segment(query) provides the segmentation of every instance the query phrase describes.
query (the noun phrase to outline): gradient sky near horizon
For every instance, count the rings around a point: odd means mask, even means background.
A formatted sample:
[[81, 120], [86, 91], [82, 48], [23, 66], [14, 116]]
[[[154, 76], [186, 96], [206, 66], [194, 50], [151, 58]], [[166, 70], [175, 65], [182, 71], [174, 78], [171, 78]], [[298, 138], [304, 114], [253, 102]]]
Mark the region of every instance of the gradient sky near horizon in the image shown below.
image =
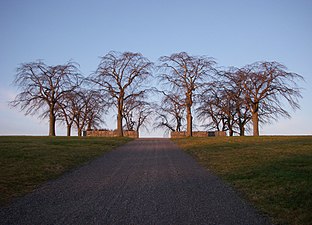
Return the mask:
[[[21, 63], [30, 62], [40, 59], [50, 65], [63, 64], [69, 60], [73, 60], [79, 63], [82, 73], [86, 76], [95, 71], [99, 63], [99, 57], [104, 55], [111, 50], [140, 52], [152, 61], [156, 61], [160, 56], [167, 55], [177, 52], [185, 51], [192, 55], [206, 55], [215, 58], [220, 67], [234, 66], [239, 67], [261, 60], [274, 60], [286, 65], [291, 72], [295, 72], [304, 76], [306, 81], [301, 83], [303, 98], [300, 102], [301, 110], [291, 113], [292, 119], [281, 119], [271, 124], [263, 125], [260, 130], [262, 135], [279, 134], [307, 134], [312, 135], [312, 106], [311, 102], [312, 96], [312, 0], [235, 0], [221, 0], [217, 1], [203, 0], [160, 0], [156, 1], [142, 0], [117, 0], [113, 1], [101, 0], [76, 1], [66, 0], [43, 1], [39, 0], [0, 0], [0, 135], [48, 135], [48, 124], [46, 120], [41, 120], [34, 116], [26, 116], [17, 109], [11, 109], [7, 104], [18, 92], [12, 84], [17, 68]], [[110, 115], [105, 118], [108, 128], [115, 129], [115, 117]], [[163, 131], [150, 131], [151, 133], [143, 132], [143, 136], [163, 136]], [[65, 127], [57, 125], [57, 135], [65, 135]]]

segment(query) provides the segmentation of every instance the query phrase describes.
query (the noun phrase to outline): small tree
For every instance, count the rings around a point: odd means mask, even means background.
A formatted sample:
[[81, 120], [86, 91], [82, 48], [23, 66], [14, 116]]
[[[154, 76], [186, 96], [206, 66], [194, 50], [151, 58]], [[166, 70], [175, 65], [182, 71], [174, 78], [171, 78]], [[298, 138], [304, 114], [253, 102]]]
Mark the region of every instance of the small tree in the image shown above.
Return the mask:
[[98, 126], [99, 124], [104, 122], [102, 116], [106, 109], [107, 105], [103, 97], [99, 92], [93, 90], [89, 90], [79, 88], [79, 90], [69, 93], [63, 96], [63, 97], [58, 105], [59, 108], [58, 113], [59, 118], [66, 123], [67, 129], [67, 136], [71, 136], [71, 128], [74, 123], [78, 131], [78, 136], [82, 136], [82, 130], [85, 129], [90, 130], [94, 127]]
[[159, 59], [161, 63], [160, 68], [164, 71], [161, 75], [161, 79], [165, 82], [169, 84], [172, 89], [180, 93], [184, 93], [185, 99], [186, 116], [187, 126], [187, 136], [192, 136], [192, 108], [194, 100], [194, 95], [197, 90], [203, 86], [211, 76], [214, 71], [213, 67], [215, 63], [214, 59], [203, 56], [191, 56], [184, 52], [173, 54], [170, 56], [164, 56]]
[[14, 107], [19, 106], [22, 111], [25, 111], [26, 116], [29, 114], [34, 115], [43, 110], [43, 117], [49, 117], [49, 136], [55, 136], [55, 127], [57, 108], [58, 103], [63, 96], [75, 90], [80, 85], [80, 75], [78, 69], [77, 64], [73, 62], [69, 62], [63, 65], [49, 66], [41, 61], [36, 62], [26, 63], [17, 68], [17, 74], [13, 84], [18, 86], [21, 91], [10, 104]]
[[244, 97], [243, 88], [239, 80], [237, 75], [239, 70], [236, 68], [230, 68], [224, 71], [219, 71], [220, 77], [209, 85], [204, 90], [200, 96], [199, 100], [201, 105], [196, 109], [199, 114], [199, 118], [206, 122], [207, 118], [209, 122], [207, 125], [208, 128], [211, 128], [224, 131], [228, 131], [230, 136], [234, 136], [234, 133], [239, 133], [242, 137], [245, 133], [245, 129], [247, 124], [251, 119], [251, 114], [248, 106]]
[[252, 114], [253, 132], [253, 136], [259, 136], [259, 117], [265, 117], [268, 119], [276, 119], [280, 116], [290, 118], [290, 114], [283, 106], [283, 99], [295, 110], [300, 108], [298, 101], [301, 97], [300, 89], [297, 84], [297, 80], [303, 80], [302, 76], [295, 73], [287, 72], [287, 68], [282, 64], [275, 62], [257, 62], [242, 68], [239, 72], [239, 78], [242, 85], [245, 98]]
[[95, 90], [88, 90], [86, 93], [85, 98], [86, 103], [87, 101], [87, 110], [86, 123], [87, 127], [86, 128], [87, 130], [91, 130], [100, 126], [100, 124], [103, 124], [104, 122], [103, 118], [103, 114], [107, 113], [108, 108], [111, 104], [110, 103], [106, 101], [106, 96]]
[[60, 122], [65, 122], [67, 130], [67, 136], [71, 136], [71, 132], [72, 126], [74, 122], [75, 116], [76, 116], [75, 111], [76, 93], [75, 91], [67, 93], [66, 94], [62, 96], [61, 100], [58, 103], [58, 107], [59, 109], [57, 113], [58, 118], [62, 121]]
[[199, 117], [202, 121], [203, 122], [208, 120], [208, 123], [204, 126], [208, 129], [215, 129], [219, 131], [227, 131], [228, 129], [226, 115], [227, 103], [227, 99], [224, 98], [224, 96], [221, 83], [217, 81], [210, 83], [206, 89], [204, 89], [200, 96], [198, 100], [200, 103], [199, 107], [197, 108], [197, 112]]
[[119, 136], [123, 136], [123, 116], [124, 102], [130, 98], [139, 96], [143, 94], [146, 90], [143, 83], [151, 74], [152, 63], [148, 59], [144, 57], [139, 53], [126, 52], [122, 53], [114, 52], [110, 52], [103, 57], [102, 57], [101, 61], [95, 74], [90, 77], [90, 80], [99, 86], [100, 90], [106, 92], [115, 105], [117, 109], [117, 131]]
[[145, 124], [148, 122], [148, 118], [152, 117], [153, 112], [151, 104], [143, 100], [142, 100], [135, 98], [130, 98], [125, 101], [124, 108], [124, 118], [126, 122], [126, 126], [127, 130], [134, 131], [136, 131], [138, 136], [136, 137], [139, 137], [139, 132], [141, 127], [145, 127], [146, 128]]
[[156, 109], [155, 111], [156, 117], [154, 125], [156, 129], [159, 128], [165, 128], [167, 133], [168, 130], [169, 131], [181, 131], [181, 129], [183, 125], [183, 119], [185, 115], [185, 108], [184, 99], [177, 93], [167, 93], [163, 91], [162, 90], [163, 97], [160, 105], [155, 107]]
[[251, 119], [251, 112], [247, 102], [245, 94], [242, 80], [240, 78], [240, 70], [233, 67], [226, 71], [222, 74], [224, 79], [222, 81], [225, 88], [226, 95], [225, 96], [230, 102], [231, 107], [232, 105], [232, 111], [234, 111], [233, 116], [234, 121], [239, 130], [239, 132], [238, 132], [240, 136], [244, 136], [245, 134], [246, 126], [249, 122]]

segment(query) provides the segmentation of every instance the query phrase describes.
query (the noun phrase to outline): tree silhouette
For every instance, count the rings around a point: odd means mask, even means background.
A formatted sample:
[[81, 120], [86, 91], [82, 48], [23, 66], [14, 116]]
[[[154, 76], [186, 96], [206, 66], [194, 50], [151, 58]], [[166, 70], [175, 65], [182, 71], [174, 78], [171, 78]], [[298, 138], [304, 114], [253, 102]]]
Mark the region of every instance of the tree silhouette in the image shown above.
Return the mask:
[[117, 109], [117, 130], [118, 136], [123, 136], [123, 118], [124, 102], [128, 99], [133, 97], [137, 97], [144, 94], [146, 90], [143, 83], [151, 74], [152, 63], [140, 53], [125, 52], [123, 53], [114, 52], [110, 52], [102, 57], [96, 73], [91, 76], [90, 80], [99, 86], [100, 90], [108, 94], [110, 98], [115, 105]]
[[23, 112], [24, 110], [26, 115], [30, 114], [33, 115], [38, 113], [43, 110], [42, 117], [49, 117], [49, 136], [55, 136], [55, 127], [57, 108], [58, 103], [63, 96], [75, 90], [80, 85], [81, 79], [78, 69], [77, 64], [73, 62], [69, 62], [63, 65], [49, 66], [41, 61], [26, 63], [17, 68], [17, 74], [14, 83], [21, 91], [12, 102], [9, 103], [14, 107], [19, 107]]
[[290, 118], [290, 114], [284, 107], [283, 101], [286, 101], [294, 110], [300, 108], [298, 101], [302, 96], [301, 95], [300, 89], [297, 84], [297, 80], [303, 80], [302, 76], [295, 73], [287, 72], [287, 67], [277, 62], [256, 62], [246, 66], [239, 71], [237, 79], [242, 84], [244, 96], [252, 114], [253, 132], [253, 136], [259, 136], [259, 119], [263, 118], [262, 122], [266, 122], [272, 119], [276, 119], [281, 116]]
[[169, 131], [181, 131], [183, 124], [183, 119], [185, 115], [185, 108], [184, 99], [177, 93], [167, 93], [164, 91], [160, 91], [163, 95], [163, 97], [160, 105], [156, 106], [155, 112], [156, 116], [154, 125], [156, 129], [161, 128], [165, 128], [167, 133], [168, 130]]
[[161, 78], [163, 82], [168, 84], [173, 91], [176, 92], [183, 93], [185, 97], [185, 101], [187, 128], [187, 136], [192, 136], [192, 108], [194, 101], [194, 95], [196, 91], [201, 88], [214, 73], [214, 69], [215, 61], [211, 58], [204, 56], [191, 56], [184, 52], [180, 52], [169, 56], [164, 56], [159, 59], [160, 63], [161, 63], [159, 67], [162, 71]]
[[139, 137], [139, 132], [141, 127], [145, 127], [147, 129], [146, 125], [149, 121], [148, 122], [149, 119], [153, 114], [152, 104], [145, 101], [144, 100], [144, 96], [141, 96], [141, 98], [134, 98], [136, 97], [128, 98], [124, 103], [124, 111], [123, 109], [124, 114], [123, 114], [125, 121], [125, 126], [128, 130], [137, 132], [137, 137]]

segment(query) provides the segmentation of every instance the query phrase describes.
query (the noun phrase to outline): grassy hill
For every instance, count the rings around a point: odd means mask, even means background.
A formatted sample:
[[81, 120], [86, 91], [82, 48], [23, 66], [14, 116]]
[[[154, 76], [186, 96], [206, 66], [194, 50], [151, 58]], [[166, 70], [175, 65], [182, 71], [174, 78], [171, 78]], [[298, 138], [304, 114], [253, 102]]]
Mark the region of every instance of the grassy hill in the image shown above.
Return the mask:
[[312, 216], [312, 136], [270, 136], [266, 137], [230, 137], [175, 139], [174, 141], [187, 152], [194, 156], [202, 165], [221, 177], [240, 191], [243, 197], [255, 204], [258, 209], [272, 217], [273, 222], [277, 224], [311, 224]]
[[39, 185], [46, 181], [57, 177], [69, 170], [83, 164], [96, 157], [109, 151], [118, 146], [132, 140], [127, 138], [79, 137], [30, 137], [24, 136], [14, 137], [0, 136], [0, 205], [4, 205], [15, 197], [23, 195], [31, 191]]
[[[186, 151], [192, 155], [204, 166], [218, 175], [239, 190], [242, 196], [255, 204], [258, 209], [272, 217], [274, 224], [312, 224], [312, 136], [282, 136], [280, 137], [227, 137], [195, 138], [175, 139], [174, 141]], [[6, 204], [14, 197], [23, 195], [49, 179], [54, 179], [69, 170], [83, 164], [96, 157], [110, 150], [131, 140], [126, 138], [44, 137], [0, 137], [0, 204]]]

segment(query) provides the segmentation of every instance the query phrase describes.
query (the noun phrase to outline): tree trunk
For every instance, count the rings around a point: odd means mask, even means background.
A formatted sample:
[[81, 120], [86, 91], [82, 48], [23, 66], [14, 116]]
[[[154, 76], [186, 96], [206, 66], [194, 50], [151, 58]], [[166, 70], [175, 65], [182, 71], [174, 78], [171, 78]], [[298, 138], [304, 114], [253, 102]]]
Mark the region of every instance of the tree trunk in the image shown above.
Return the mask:
[[92, 124], [91, 120], [89, 120], [87, 126], [87, 130], [91, 130], [92, 126]]
[[233, 129], [229, 129], [229, 136], [233, 136], [233, 133], [234, 135]]
[[123, 101], [124, 100], [120, 99], [118, 101], [118, 107], [117, 122], [117, 134], [119, 137], [123, 137], [123, 127], [122, 123], [123, 117], [122, 118], [123, 110]]
[[82, 128], [78, 128], [78, 136], [81, 137], [82, 135]]
[[241, 136], [245, 136], [245, 130], [244, 123], [242, 121], [242, 114], [239, 107], [237, 107], [236, 110], [238, 117], [239, 134]]
[[240, 134], [240, 136], [245, 136], [245, 129], [244, 124], [239, 124]]
[[253, 107], [252, 114], [253, 130], [253, 136], [259, 136], [259, 124], [258, 109], [258, 104], [254, 104]]
[[187, 128], [186, 135], [187, 137], [191, 137], [192, 135], [192, 117], [191, 110], [191, 106], [187, 106]]
[[245, 136], [245, 122], [243, 122], [241, 118], [241, 114], [239, 112], [238, 116], [239, 116], [238, 122], [239, 130], [239, 135], [241, 136]]
[[139, 127], [137, 127], [136, 132], [136, 134], [137, 132], [136, 137], [139, 138]]
[[71, 125], [67, 125], [67, 136], [71, 136]]
[[55, 122], [56, 120], [54, 112], [54, 105], [52, 105], [50, 106], [49, 115], [49, 136], [54, 136], [56, 135], [55, 130]]
[[183, 120], [179, 117], [177, 118], [176, 119], [177, 123], [176, 130], [174, 130], [180, 132], [181, 130], [181, 120]]
[[230, 116], [227, 117], [227, 121], [229, 132], [229, 136], [233, 136], [234, 133], [233, 128], [232, 121]]

